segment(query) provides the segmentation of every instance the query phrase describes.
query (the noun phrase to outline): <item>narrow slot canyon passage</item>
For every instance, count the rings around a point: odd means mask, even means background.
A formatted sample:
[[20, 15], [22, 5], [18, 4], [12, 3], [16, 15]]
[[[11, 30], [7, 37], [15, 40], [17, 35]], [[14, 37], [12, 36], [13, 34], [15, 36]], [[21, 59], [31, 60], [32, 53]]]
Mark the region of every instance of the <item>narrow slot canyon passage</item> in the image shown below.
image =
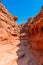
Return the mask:
[[15, 16], [11, 15], [8, 11], [3, 5], [0, 1], [0, 65], [43, 65], [43, 6], [40, 12], [36, 17], [28, 19], [28, 21], [24, 24], [19, 24], [21, 25], [17, 24], [16, 25], [16, 20], [17, 20], [19, 19]]

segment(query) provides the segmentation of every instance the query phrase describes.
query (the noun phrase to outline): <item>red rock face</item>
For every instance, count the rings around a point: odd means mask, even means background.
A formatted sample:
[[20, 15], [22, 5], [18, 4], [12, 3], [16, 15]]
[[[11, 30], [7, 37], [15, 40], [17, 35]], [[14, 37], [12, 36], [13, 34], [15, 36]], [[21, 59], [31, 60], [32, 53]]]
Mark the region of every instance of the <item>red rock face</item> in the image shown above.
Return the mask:
[[43, 51], [43, 11], [42, 11], [38, 14], [40, 15], [37, 15], [35, 19], [34, 19], [32, 24], [30, 25], [29, 32], [29, 40], [32, 47], [33, 48], [40, 51]]
[[[16, 20], [19, 18], [16, 17], [11, 15], [4, 6], [0, 3], [0, 65], [33, 65], [31, 64], [36, 65], [43, 65], [42, 61], [43, 63], [43, 52], [42, 54], [43, 50], [43, 8], [41, 11], [35, 18], [32, 18], [28, 19], [28, 22], [24, 24], [18, 25], [16, 24]], [[41, 58], [39, 55], [41, 51]], [[33, 53], [35, 50], [35, 54]], [[36, 51], [37, 50], [39, 51]]]
[[31, 25], [30, 28], [29, 35], [30, 33], [29, 39], [31, 44], [34, 49], [36, 48], [38, 50], [42, 51], [43, 49], [43, 19], [42, 19], [37, 22]]

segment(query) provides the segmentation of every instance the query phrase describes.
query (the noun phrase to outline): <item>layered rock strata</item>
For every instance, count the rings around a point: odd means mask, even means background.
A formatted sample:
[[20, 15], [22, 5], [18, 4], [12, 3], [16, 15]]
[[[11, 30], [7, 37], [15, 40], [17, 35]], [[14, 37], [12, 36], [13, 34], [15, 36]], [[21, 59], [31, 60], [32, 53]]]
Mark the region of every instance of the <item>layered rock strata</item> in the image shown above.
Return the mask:
[[42, 9], [38, 15], [36, 17], [28, 19], [28, 22], [24, 24], [19, 24], [21, 25], [16, 24], [16, 20], [19, 19], [17, 17], [10, 14], [7, 9], [3, 6], [1, 2], [0, 3], [0, 65], [43, 65], [43, 6]]

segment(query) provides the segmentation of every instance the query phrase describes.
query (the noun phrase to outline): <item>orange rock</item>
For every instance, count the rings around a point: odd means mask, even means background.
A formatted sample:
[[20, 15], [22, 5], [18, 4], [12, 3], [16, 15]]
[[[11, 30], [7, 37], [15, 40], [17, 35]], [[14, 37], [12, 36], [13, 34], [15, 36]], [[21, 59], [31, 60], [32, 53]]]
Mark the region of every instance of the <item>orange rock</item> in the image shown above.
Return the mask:
[[43, 10], [42, 12], [43, 8], [40, 13], [33, 19], [33, 23], [31, 25], [30, 23], [29, 34], [29, 40], [33, 49], [41, 51], [43, 51]]
[[[41, 62], [43, 65], [42, 61], [43, 63], [43, 6], [41, 11], [36, 17], [28, 19], [28, 22], [23, 24], [18, 25], [17, 23], [16, 25], [16, 20], [19, 19], [15, 16], [12, 16], [2, 4], [1, 2], [0, 5], [0, 65], [31, 65], [29, 64], [33, 65], [31, 64], [35, 65], [39, 65], [40, 64], [41, 65]], [[41, 51], [41, 58], [39, 55]], [[34, 53], [35, 50], [35, 55]], [[18, 59], [18, 63], [17, 61]], [[39, 51], [36, 51], [37, 50]]]

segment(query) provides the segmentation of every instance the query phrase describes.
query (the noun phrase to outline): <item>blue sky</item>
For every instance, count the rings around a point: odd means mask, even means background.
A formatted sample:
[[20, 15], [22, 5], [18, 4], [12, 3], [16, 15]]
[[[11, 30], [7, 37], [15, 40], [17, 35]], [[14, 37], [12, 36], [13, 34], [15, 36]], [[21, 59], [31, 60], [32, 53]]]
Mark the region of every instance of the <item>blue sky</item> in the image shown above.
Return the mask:
[[40, 11], [41, 7], [43, 4], [43, 0], [2, 0], [3, 5], [6, 7], [11, 14], [18, 17], [18, 19], [17, 23], [19, 24], [27, 22], [28, 18], [36, 16]]

